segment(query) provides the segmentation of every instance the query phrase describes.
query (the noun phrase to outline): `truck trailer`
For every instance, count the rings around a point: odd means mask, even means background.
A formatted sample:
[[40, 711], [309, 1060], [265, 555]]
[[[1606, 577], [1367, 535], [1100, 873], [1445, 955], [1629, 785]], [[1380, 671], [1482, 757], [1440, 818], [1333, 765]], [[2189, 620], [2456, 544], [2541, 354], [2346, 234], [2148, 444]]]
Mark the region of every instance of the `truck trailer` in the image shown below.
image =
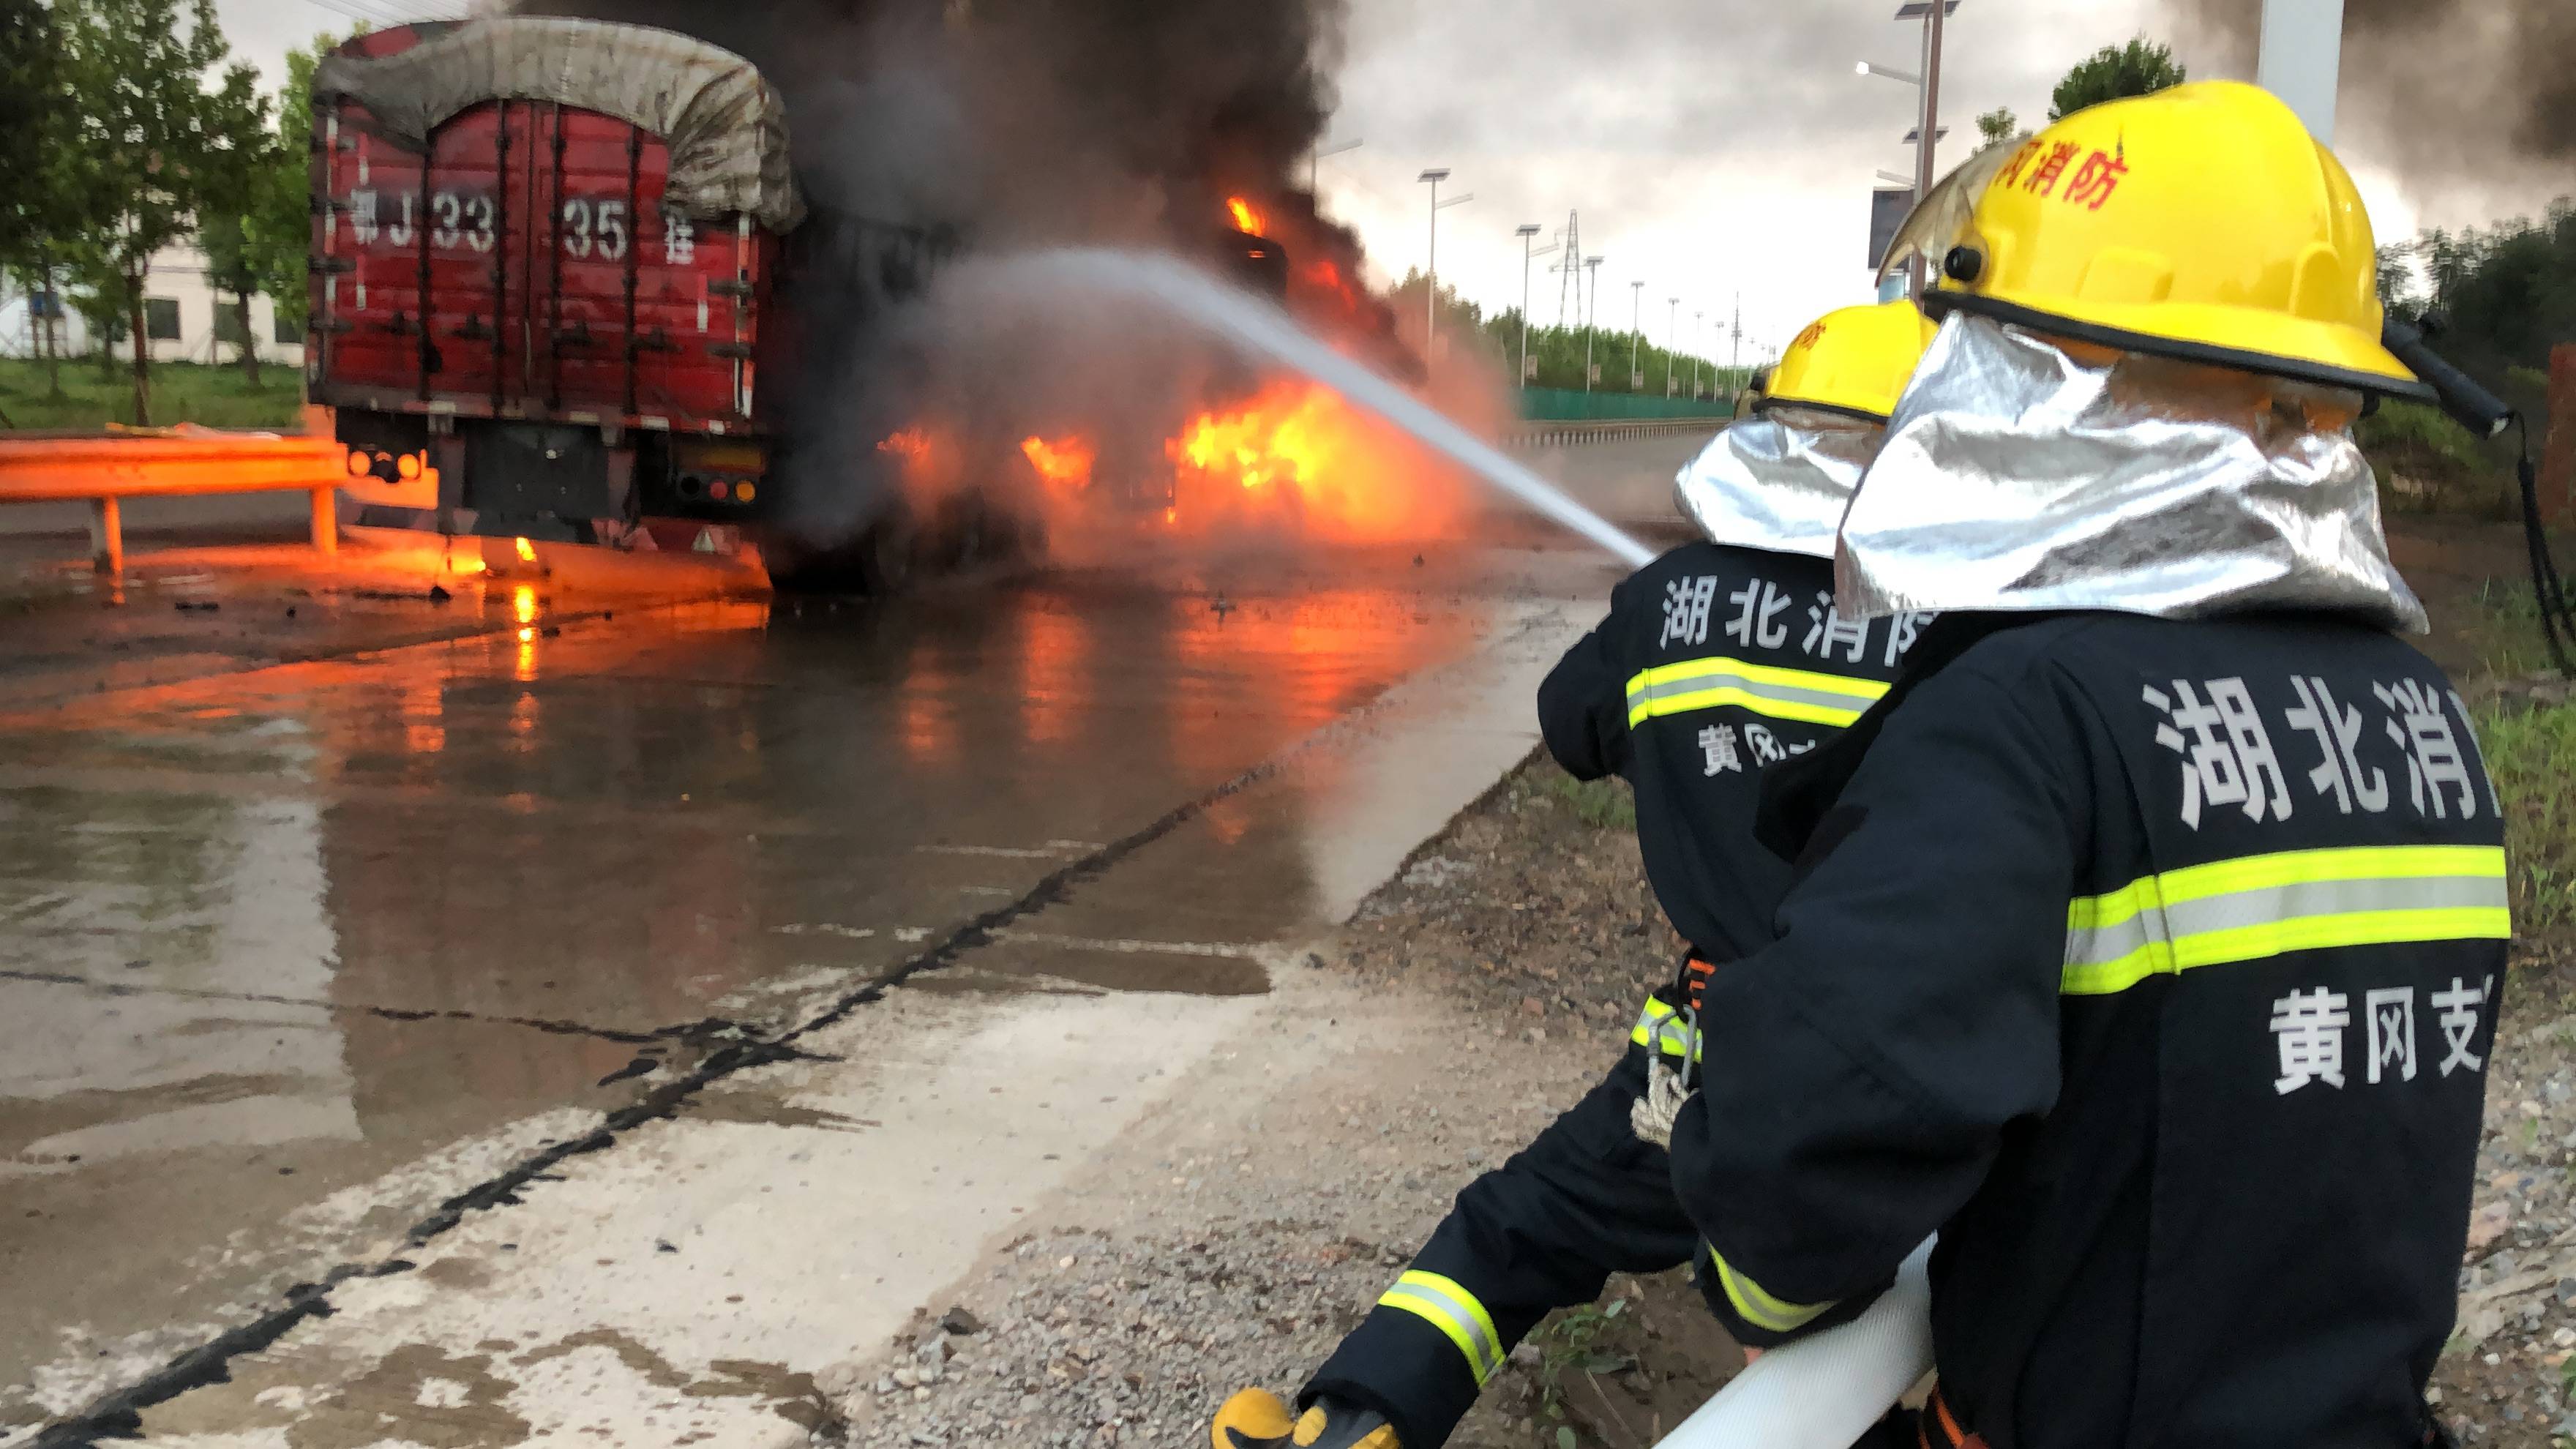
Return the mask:
[[674, 32], [592, 21], [501, 17], [394, 27], [357, 36], [322, 61], [315, 75], [308, 399], [329, 409], [348, 456], [355, 525], [636, 549], [751, 554], [782, 511], [794, 377], [807, 337], [781, 304], [803, 268], [833, 268], [834, 326], [855, 326], [921, 288], [942, 245], [932, 232], [855, 217], [810, 217], [790, 170], [784, 107], [745, 59]]

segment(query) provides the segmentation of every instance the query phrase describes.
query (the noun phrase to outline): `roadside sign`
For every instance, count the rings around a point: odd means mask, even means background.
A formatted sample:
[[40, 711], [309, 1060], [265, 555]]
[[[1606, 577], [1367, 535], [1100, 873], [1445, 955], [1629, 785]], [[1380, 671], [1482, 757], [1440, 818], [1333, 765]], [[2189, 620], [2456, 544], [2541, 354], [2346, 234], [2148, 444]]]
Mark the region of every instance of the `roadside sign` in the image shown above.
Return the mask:
[[1873, 191], [1870, 229], [1868, 266], [1873, 272], [1883, 266], [1898, 229], [1914, 208], [1915, 191], [1909, 188], [1878, 188]]

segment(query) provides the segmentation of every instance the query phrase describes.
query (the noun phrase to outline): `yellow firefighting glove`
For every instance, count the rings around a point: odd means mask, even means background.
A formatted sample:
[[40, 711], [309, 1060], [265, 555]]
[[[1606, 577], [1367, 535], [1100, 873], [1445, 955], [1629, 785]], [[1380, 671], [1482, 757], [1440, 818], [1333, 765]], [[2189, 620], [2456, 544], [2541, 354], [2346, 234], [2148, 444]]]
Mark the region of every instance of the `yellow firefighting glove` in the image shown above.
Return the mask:
[[1219, 1409], [1211, 1425], [1212, 1449], [1401, 1449], [1397, 1436], [1379, 1414], [1324, 1400], [1293, 1419], [1286, 1404], [1266, 1390], [1247, 1389], [1237, 1392]]

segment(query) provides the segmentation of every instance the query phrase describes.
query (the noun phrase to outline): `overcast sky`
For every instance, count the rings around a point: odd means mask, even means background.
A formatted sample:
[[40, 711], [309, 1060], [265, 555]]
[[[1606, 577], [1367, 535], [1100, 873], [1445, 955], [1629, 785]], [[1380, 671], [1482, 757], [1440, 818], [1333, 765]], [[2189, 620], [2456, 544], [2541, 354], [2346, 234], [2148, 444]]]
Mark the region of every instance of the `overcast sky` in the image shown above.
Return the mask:
[[[1354, 0], [1331, 137], [1365, 144], [1321, 163], [1325, 209], [1358, 225], [1384, 277], [1425, 261], [1427, 189], [1415, 180], [1426, 166], [1452, 169], [1442, 194], [1475, 200], [1440, 213], [1440, 275], [1492, 310], [1517, 303], [1521, 290], [1520, 223], [1542, 224], [1541, 247], [1579, 209], [1585, 252], [1601, 255], [1599, 321], [1627, 327], [1634, 281], [1642, 281], [1646, 332], [1661, 342], [1675, 295], [1684, 347], [1702, 310], [1712, 336], [1740, 290], [1748, 336], [1777, 342], [1825, 309], [1870, 300], [1866, 229], [1875, 170], [1912, 171], [1913, 87], [1853, 72], [1862, 58], [1913, 70], [1919, 61], [1920, 23], [1892, 20], [1896, 0], [1587, 0]], [[1943, 110], [1951, 131], [1944, 166], [1967, 155], [1977, 113], [2006, 104], [2030, 124], [2044, 118], [2052, 85], [2079, 57], [2137, 34], [2172, 35], [2157, 0], [1966, 0], [1950, 21]], [[274, 77], [285, 50], [366, 10], [455, 14], [462, 0], [216, 0], [235, 50]], [[2382, 241], [2412, 235], [2419, 220], [2452, 226], [2541, 205], [2547, 194], [2418, 207], [2352, 133], [2341, 148], [2362, 186]], [[1535, 320], [1555, 321], [1559, 288], [1544, 259], [1530, 271]], [[2196, 77], [2226, 72], [2183, 44]]]

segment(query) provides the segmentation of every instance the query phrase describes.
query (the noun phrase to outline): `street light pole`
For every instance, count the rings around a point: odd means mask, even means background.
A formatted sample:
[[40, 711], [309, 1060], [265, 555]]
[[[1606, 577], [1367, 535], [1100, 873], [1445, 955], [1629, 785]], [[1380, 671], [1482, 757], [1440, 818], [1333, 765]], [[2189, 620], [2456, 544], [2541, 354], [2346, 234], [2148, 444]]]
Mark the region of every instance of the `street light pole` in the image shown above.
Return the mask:
[[1641, 336], [1640, 318], [1643, 280], [1632, 281], [1632, 348], [1631, 391], [1642, 391], [1642, 375], [1639, 363]]
[[1944, 0], [1931, 0], [1925, 7], [1925, 53], [1920, 124], [1921, 140], [1918, 155], [1918, 200], [1928, 197], [1937, 177], [1937, 145], [1939, 134], [1939, 110], [1945, 14], [1949, 6]]
[[1701, 395], [1701, 360], [1700, 354], [1704, 346], [1704, 310], [1695, 310], [1694, 347], [1694, 379], [1693, 402], [1697, 402]]
[[1529, 353], [1528, 349], [1530, 292], [1530, 274], [1533, 239], [1542, 230], [1538, 224], [1522, 224], [1515, 233], [1524, 241], [1524, 289], [1521, 313], [1520, 366], [1519, 386], [1525, 390], [1529, 380]]
[[[1940, 90], [1946, 14], [1958, 0], [1918, 0], [1900, 9], [1897, 18], [1907, 18], [1919, 11], [1924, 21], [1924, 52], [1919, 123], [1916, 198], [1917, 205], [1928, 198], [1937, 178]], [[1932, 258], [1918, 258], [1912, 269], [1912, 292], [1918, 304], [1929, 284]]]
[[1730, 379], [1738, 396], [1742, 390], [1741, 351], [1743, 332], [1741, 321], [1741, 300], [1740, 291], [1735, 294], [1733, 305], [1732, 346], [1730, 365]]
[[1436, 339], [1436, 306], [1437, 292], [1436, 247], [1437, 216], [1440, 206], [1438, 199], [1438, 184], [1452, 173], [1447, 167], [1422, 170], [1418, 179], [1430, 187], [1429, 230], [1426, 275], [1426, 326], [1424, 360], [1426, 369], [1432, 366]]
[[1677, 313], [1679, 298], [1675, 296], [1669, 299], [1668, 321], [1667, 374], [1667, 395], [1668, 400], [1675, 395], [1677, 380], [1673, 365], [1677, 348]]

